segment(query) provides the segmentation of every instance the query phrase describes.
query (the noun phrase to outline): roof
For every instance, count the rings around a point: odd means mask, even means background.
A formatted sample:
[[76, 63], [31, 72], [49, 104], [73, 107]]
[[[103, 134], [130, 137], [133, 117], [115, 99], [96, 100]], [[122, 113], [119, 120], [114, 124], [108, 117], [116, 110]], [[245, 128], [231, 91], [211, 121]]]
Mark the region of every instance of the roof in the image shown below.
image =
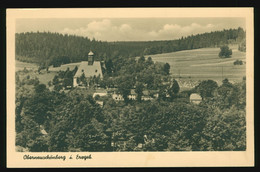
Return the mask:
[[87, 54], [89, 55], [93, 55], [95, 54], [91, 51]]
[[48, 134], [42, 125], [40, 125], [40, 130], [41, 134], [46, 135]]
[[148, 96], [149, 95], [149, 91], [148, 90], [144, 90], [142, 93], [144, 94], [142, 95]]
[[86, 61], [82, 61], [84, 62], [81, 62], [75, 75], [73, 76], [76, 77], [80, 77], [82, 74], [83, 72], [85, 75], [85, 77], [90, 77], [95, 75], [96, 76], [100, 75], [101, 78], [103, 78], [101, 66], [101, 63], [99, 61], [95, 61], [94, 60], [93, 65], [88, 65], [88, 62]]
[[[145, 96], [149, 96], [149, 91], [148, 90], [144, 90], [143, 92], [142, 90], [143, 95]], [[135, 89], [131, 89], [130, 92], [131, 95], [136, 95], [137, 93], [136, 94]]]
[[101, 96], [107, 96], [107, 91], [105, 90], [95, 90], [97, 91], [93, 93], [93, 98], [98, 95]]
[[93, 93], [93, 98], [96, 98], [94, 97], [98, 95], [101, 96], [107, 96], [107, 93]]
[[108, 92], [104, 89], [98, 89], [94, 92], [97, 93], [106, 93]]
[[96, 103], [102, 106], [103, 106], [104, 102], [103, 104], [103, 101], [96, 101]]
[[45, 135], [49, 134], [43, 129], [40, 130], [41, 134]]
[[190, 95], [190, 99], [195, 100], [202, 100], [202, 98], [199, 94], [195, 93], [194, 93]]
[[131, 95], [135, 95], [136, 93], [134, 89], [131, 89], [130, 92]]

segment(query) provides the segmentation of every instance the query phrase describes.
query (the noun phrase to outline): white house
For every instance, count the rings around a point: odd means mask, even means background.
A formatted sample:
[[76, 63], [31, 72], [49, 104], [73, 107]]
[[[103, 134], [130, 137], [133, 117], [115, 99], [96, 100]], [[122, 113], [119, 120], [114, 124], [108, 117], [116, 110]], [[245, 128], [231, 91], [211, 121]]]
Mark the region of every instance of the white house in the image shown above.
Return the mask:
[[121, 101], [124, 100], [123, 96], [121, 94], [113, 93], [112, 96], [113, 99], [117, 101]]
[[131, 100], [136, 100], [137, 95], [134, 89], [131, 89], [130, 91], [130, 95], [128, 95], [128, 99]]
[[202, 98], [199, 94], [195, 93], [192, 93], [190, 96], [190, 102], [195, 104], [199, 104], [202, 100]]

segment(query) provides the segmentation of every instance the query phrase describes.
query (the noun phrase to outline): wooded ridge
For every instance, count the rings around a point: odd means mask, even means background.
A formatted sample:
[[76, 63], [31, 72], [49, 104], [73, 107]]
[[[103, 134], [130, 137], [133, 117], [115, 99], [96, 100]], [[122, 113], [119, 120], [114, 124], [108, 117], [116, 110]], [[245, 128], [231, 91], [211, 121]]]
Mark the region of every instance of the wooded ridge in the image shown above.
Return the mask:
[[233, 43], [240, 44], [245, 40], [245, 31], [239, 27], [240, 28], [212, 32], [194, 35], [192, 35], [175, 40], [149, 41], [118, 42], [110, 42], [95, 40], [96, 39], [91, 40], [86, 37], [56, 33], [46, 32], [35, 32], [17, 33], [15, 38], [16, 46], [16, 59], [21, 61], [37, 63], [46, 66], [48, 66], [58, 62], [65, 64], [65, 63], [78, 62], [86, 59], [87, 55], [90, 50], [94, 52], [96, 60], [105, 60], [112, 59], [119, 57], [135, 57], [139, 56], [173, 52], [182, 50], [186, 50], [210, 47], [219, 47], [222, 45]]

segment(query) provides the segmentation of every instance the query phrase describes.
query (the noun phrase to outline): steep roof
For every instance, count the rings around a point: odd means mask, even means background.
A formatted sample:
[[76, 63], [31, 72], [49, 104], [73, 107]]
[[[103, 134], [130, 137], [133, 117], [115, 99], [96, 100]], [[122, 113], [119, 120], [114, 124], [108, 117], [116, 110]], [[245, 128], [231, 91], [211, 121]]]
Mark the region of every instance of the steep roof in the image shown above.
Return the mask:
[[97, 77], [99, 74], [101, 78], [103, 78], [101, 66], [101, 63], [98, 61], [94, 61], [93, 65], [88, 65], [88, 62], [86, 61], [82, 61], [84, 62], [81, 62], [75, 75], [73, 76], [76, 77], [80, 77], [84, 72], [85, 77], [90, 77], [95, 75]]

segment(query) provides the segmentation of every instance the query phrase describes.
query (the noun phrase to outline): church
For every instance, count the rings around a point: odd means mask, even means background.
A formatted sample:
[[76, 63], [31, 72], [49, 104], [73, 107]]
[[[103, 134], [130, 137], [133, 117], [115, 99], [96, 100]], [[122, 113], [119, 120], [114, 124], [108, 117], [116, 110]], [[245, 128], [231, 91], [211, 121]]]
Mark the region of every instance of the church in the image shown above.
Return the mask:
[[73, 81], [73, 87], [75, 87], [79, 86], [79, 85], [78, 81], [80, 77], [84, 74], [86, 78], [88, 78], [96, 76], [96, 77], [100, 76], [101, 80], [103, 77], [101, 63], [100, 61], [95, 61], [94, 54], [91, 50], [88, 55], [88, 57], [87, 61], [82, 61], [79, 66], [77, 71], [74, 76]]

